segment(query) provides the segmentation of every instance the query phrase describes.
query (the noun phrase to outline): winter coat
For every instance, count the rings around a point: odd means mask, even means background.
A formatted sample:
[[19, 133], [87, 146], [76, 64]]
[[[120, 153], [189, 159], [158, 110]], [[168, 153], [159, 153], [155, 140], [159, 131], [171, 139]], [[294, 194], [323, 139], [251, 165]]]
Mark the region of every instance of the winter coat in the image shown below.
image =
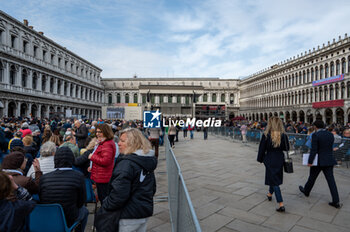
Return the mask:
[[[72, 225], [77, 218], [79, 214], [79, 210], [84, 204], [86, 200], [86, 193], [85, 180], [83, 174], [77, 171], [73, 170], [61, 170], [57, 169], [54, 171], [46, 174], [41, 177], [40, 182], [40, 186], [39, 193], [40, 203], [47, 204], [51, 204], [56, 203], [60, 204], [63, 208], [65, 215], [66, 220], [69, 227]], [[74, 156], [69, 148], [63, 147], [65, 148], [59, 148], [54, 156], [55, 168], [71, 168], [73, 164], [74, 160]]]
[[37, 154], [37, 150], [32, 146], [24, 146], [24, 151], [25, 149], [26, 154], [30, 154], [31, 155], [33, 159], [35, 159]]
[[289, 150], [289, 146], [288, 137], [282, 133], [280, 146], [275, 148], [273, 147], [271, 137], [269, 133], [266, 137], [263, 133], [260, 143], [258, 153], [257, 161], [261, 163], [263, 162], [266, 168], [265, 177], [265, 185], [273, 186], [277, 186], [283, 184], [283, 171], [284, 155], [283, 151]]
[[90, 159], [92, 162], [91, 175], [91, 179], [95, 181], [97, 183], [107, 183], [109, 182], [112, 175], [114, 163], [114, 160], [116, 152], [116, 148], [115, 144], [113, 140], [105, 140], [100, 143]]
[[3, 169], [3, 171], [4, 171], [13, 177], [14, 182], [18, 185], [26, 189], [27, 189], [30, 194], [37, 194], [39, 190], [39, 185], [40, 177], [42, 176], [42, 172], [40, 171], [35, 172], [35, 179], [33, 179], [30, 177], [24, 176], [22, 171], [18, 169], [16, 170], [7, 169]]
[[85, 147], [85, 142], [88, 137], [88, 129], [87, 129], [85, 124], [81, 124], [79, 128], [77, 129], [75, 133], [75, 137], [77, 138], [77, 143], [79, 148], [81, 148]]
[[[38, 159], [40, 164], [40, 168], [43, 174], [45, 174], [57, 170], [54, 167], [54, 156], [50, 156], [46, 157], [41, 157]], [[28, 177], [32, 177], [34, 172], [34, 168], [32, 165], [27, 174]]]
[[154, 155], [154, 151], [152, 149], [148, 154], [144, 154], [142, 150], [137, 150], [134, 154], [126, 155], [120, 155], [117, 159], [109, 186], [109, 193], [103, 203], [103, 207], [107, 210], [112, 211], [121, 210], [121, 219], [137, 219], [150, 217], [153, 213], [153, 197], [156, 191], [156, 182], [154, 174], [154, 171], [157, 165], [157, 160]]
[[308, 162], [310, 164], [312, 164], [317, 153], [318, 155], [318, 166], [326, 167], [327, 166], [333, 166], [337, 164], [337, 163], [333, 155], [333, 149], [334, 137], [332, 133], [324, 129], [320, 129], [312, 135], [312, 140], [310, 154]]
[[13, 201], [4, 200], [0, 200], [0, 231], [19, 232], [25, 231], [25, 224], [26, 218], [34, 208], [35, 206], [35, 202], [33, 201], [29, 201], [19, 200], [12, 202]]

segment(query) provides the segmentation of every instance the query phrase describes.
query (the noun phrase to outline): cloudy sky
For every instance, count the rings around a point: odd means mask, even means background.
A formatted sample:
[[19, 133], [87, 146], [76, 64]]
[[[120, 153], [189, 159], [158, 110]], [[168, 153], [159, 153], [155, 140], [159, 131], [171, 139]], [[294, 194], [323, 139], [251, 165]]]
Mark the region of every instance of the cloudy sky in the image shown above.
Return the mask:
[[140, 77], [203, 77], [242, 78], [286, 59], [323, 44], [346, 33], [350, 34], [350, 25], [349, 20], [350, 0], [278, 0], [112, 0], [0, 0], [0, 9], [19, 20], [28, 19], [35, 30], [44, 32], [46, 36], [103, 69], [102, 78], [131, 77], [135, 74]]

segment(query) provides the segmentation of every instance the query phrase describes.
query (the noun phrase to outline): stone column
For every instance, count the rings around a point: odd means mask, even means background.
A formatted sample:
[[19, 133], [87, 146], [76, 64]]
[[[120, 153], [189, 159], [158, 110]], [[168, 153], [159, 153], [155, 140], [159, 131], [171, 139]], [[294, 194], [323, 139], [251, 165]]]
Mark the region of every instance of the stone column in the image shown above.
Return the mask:
[[16, 102], [17, 105], [15, 115], [15, 117], [19, 117], [20, 116], [20, 112], [21, 102], [19, 101]]
[[27, 82], [27, 87], [30, 89], [32, 89], [32, 84], [33, 80], [32, 82], [33, 76], [33, 71], [31, 70], [28, 71]]
[[[9, 75], [10, 71], [9, 68], [9, 63], [7, 62], [5, 62], [3, 73], [4, 74], [4, 78], [3, 80], [5, 84], [9, 84]], [[7, 115], [7, 112], [6, 113]]]
[[3, 102], [4, 104], [3, 113], [3, 117], [7, 117], [8, 115], [8, 107], [9, 101], [6, 99], [5, 98]]
[[38, 74], [37, 83], [37, 89], [41, 91], [42, 89], [42, 74], [40, 73]]
[[37, 113], [36, 117], [40, 117], [41, 119], [41, 106], [43, 105], [39, 104], [36, 104], [38, 108], [37, 109]]
[[27, 115], [25, 116], [30, 118], [32, 116], [30, 115], [31, 113], [32, 108], [31, 110], [32, 107], [32, 103], [28, 103], [27, 106], [28, 106], [26, 114]]
[[53, 94], [58, 94], [58, 79], [56, 78], [54, 78], [54, 83]]
[[70, 89], [71, 91], [71, 83], [69, 82], [67, 82], [67, 95], [68, 97], [71, 96]]
[[78, 89], [78, 95], [75, 97], [80, 98], [81, 98], [81, 86], [79, 84]]
[[45, 92], [50, 92], [50, 86], [51, 78], [52, 77], [48, 76], [46, 78], [46, 83]]
[[[332, 111], [332, 123], [335, 123], [336, 121], [336, 108], [333, 108]], [[345, 112], [345, 111], [344, 110], [344, 112]]]

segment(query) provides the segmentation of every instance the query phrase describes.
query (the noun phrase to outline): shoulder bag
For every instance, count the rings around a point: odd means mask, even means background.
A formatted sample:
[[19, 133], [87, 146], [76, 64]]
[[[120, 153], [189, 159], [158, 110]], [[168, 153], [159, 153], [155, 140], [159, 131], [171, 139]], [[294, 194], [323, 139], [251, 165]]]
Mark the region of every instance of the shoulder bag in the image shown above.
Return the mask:
[[[292, 158], [289, 157], [289, 151], [287, 150], [288, 151], [284, 151], [285, 157], [284, 163], [283, 164], [284, 172], [288, 173], [292, 173], [294, 172], [293, 169], [293, 165]], [[288, 148], [286, 139], [285, 141], [286, 149]], [[288, 136], [286, 136], [287, 138], [288, 141]]]

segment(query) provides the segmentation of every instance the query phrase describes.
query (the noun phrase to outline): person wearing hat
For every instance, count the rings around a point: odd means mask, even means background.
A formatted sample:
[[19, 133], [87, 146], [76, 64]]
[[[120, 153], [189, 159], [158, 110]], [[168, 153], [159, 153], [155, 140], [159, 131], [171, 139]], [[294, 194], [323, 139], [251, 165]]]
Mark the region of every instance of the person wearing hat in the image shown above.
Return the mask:
[[68, 147], [60, 147], [56, 152], [54, 158], [54, 163], [56, 170], [43, 175], [40, 180], [40, 189], [39, 194], [40, 202], [44, 204], [51, 204], [56, 203], [60, 204], [63, 208], [68, 228], [77, 220], [81, 221], [81, 223], [76, 229], [76, 231], [84, 231], [87, 221], [88, 211], [84, 206], [86, 199], [85, 181], [83, 174], [72, 169], [73, 164], [75, 159], [72, 150]]
[[3, 160], [2, 166], [2, 170], [13, 177], [14, 182], [18, 185], [22, 186], [23, 188], [27, 189], [30, 194], [37, 194], [39, 191], [39, 181], [42, 174], [39, 162], [36, 158], [33, 162], [33, 166], [35, 173], [35, 179], [33, 179], [24, 175], [24, 170], [26, 166], [27, 160], [23, 153], [19, 152], [11, 152], [10, 154], [6, 156]]
[[8, 146], [8, 150], [12, 149], [11, 148], [11, 145], [14, 140], [21, 140], [23, 134], [21, 133], [23, 132], [18, 131], [14, 133], [14, 137], [9, 141]]
[[26, 136], [27, 135], [31, 135], [32, 133], [32, 132], [29, 128], [29, 127], [28, 123], [24, 122], [26, 123], [23, 123], [21, 127], [20, 132], [22, 132], [22, 138]]

